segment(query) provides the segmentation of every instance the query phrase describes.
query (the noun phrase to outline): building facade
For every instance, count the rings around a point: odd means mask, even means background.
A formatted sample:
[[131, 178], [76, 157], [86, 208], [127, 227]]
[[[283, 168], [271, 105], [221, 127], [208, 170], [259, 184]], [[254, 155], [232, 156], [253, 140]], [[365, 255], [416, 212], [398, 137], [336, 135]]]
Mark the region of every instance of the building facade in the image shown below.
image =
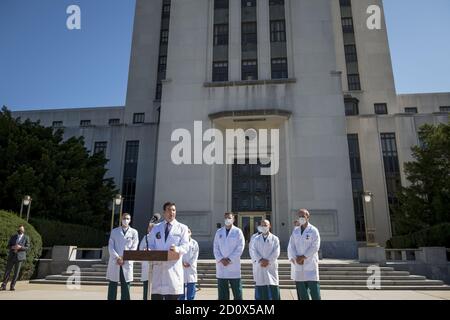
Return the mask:
[[[189, 225], [203, 250], [210, 250], [218, 222], [222, 224], [224, 211], [237, 213], [237, 224], [242, 227], [247, 239], [255, 230], [255, 225], [264, 218], [271, 220], [274, 233], [279, 236], [283, 246], [287, 245], [297, 210], [306, 207], [312, 212], [311, 222], [319, 228], [322, 238], [322, 252], [325, 257], [354, 258], [358, 245], [365, 240], [365, 212], [373, 210], [376, 229], [375, 240], [382, 245], [392, 234], [389, 205], [395, 203], [395, 193], [399, 186], [407, 184], [403, 171], [403, 162], [412, 160], [410, 147], [418, 143], [418, 130], [421, 124], [447, 122], [450, 103], [450, 93], [406, 95], [396, 95], [384, 16], [380, 29], [371, 30], [367, 26], [367, 7], [376, 4], [382, 9], [382, 0], [137, 0], [126, 105], [122, 107], [46, 110], [14, 112], [15, 116], [39, 120], [45, 125], [65, 128], [65, 137], [84, 136], [87, 148], [93, 152], [104, 152], [108, 160], [108, 175], [114, 178], [125, 199], [124, 210], [133, 214], [134, 225], [142, 232], [153, 212], [161, 212], [163, 202], [176, 201], [179, 220]], [[170, 156], [175, 143], [171, 138], [175, 129], [183, 128], [194, 133], [194, 121], [201, 121], [203, 131], [213, 128], [224, 132], [228, 129], [279, 129], [279, 146], [270, 145], [267, 152], [279, 154], [279, 170], [275, 176], [263, 176], [258, 172], [262, 164], [250, 164], [247, 160], [255, 150], [223, 150], [230, 164], [174, 164]], [[364, 203], [362, 193], [369, 190], [375, 195], [370, 206]], [[204, 145], [193, 146], [194, 159], [196, 150]]]

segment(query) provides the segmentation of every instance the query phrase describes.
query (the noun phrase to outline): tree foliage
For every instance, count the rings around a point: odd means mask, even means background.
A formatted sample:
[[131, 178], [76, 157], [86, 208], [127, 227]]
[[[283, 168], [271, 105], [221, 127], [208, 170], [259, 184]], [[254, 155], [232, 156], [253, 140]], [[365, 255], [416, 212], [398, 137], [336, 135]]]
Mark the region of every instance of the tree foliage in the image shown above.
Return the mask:
[[399, 202], [395, 208], [393, 217], [396, 234], [406, 234], [414, 232], [421, 228], [433, 226], [443, 223], [450, 222], [450, 124], [428, 125], [421, 126], [419, 133], [420, 145], [412, 147], [412, 155], [416, 161], [405, 163], [405, 174], [410, 184], [406, 187], [402, 188], [398, 196]]
[[83, 137], [74, 137], [63, 140], [63, 129], [56, 130], [42, 126], [39, 122], [35, 122], [13, 118], [9, 110], [4, 106], [0, 113], [0, 208], [17, 212], [20, 208], [21, 199], [25, 195], [30, 195], [33, 199], [31, 207], [31, 216], [66, 222], [87, 225], [103, 229], [107, 227], [109, 219], [108, 208], [116, 190], [112, 179], [105, 179], [107, 161], [102, 153], [91, 155], [85, 147]]

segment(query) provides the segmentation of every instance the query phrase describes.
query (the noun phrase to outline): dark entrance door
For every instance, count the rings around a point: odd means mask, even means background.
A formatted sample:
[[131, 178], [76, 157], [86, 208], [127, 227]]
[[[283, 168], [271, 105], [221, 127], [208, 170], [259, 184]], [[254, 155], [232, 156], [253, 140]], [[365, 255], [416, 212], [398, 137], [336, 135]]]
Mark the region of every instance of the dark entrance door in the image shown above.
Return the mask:
[[263, 165], [259, 164], [248, 164], [248, 159], [246, 164], [240, 164], [234, 163], [232, 171], [232, 211], [238, 214], [238, 226], [243, 230], [247, 243], [250, 239], [251, 235], [257, 231], [256, 227], [265, 217], [270, 218], [272, 208], [271, 197], [271, 176], [267, 176], [261, 175], [260, 170]]

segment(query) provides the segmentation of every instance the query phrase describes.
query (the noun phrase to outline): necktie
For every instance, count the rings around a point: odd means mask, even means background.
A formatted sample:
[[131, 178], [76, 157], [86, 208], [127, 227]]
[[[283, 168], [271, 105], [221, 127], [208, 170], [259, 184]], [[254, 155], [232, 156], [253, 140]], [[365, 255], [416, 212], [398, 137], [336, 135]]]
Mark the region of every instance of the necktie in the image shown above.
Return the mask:
[[167, 238], [170, 232], [172, 225], [169, 223], [166, 224], [165, 233], [165, 241], [167, 241]]

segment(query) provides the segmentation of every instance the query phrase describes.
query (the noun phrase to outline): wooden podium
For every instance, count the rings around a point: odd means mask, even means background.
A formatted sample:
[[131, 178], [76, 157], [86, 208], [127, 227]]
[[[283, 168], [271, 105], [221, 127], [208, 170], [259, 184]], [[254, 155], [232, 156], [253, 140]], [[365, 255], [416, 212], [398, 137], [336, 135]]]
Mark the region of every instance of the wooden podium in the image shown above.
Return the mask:
[[172, 261], [178, 260], [180, 257], [180, 253], [173, 251], [168, 251], [148, 250], [144, 251], [130, 250], [125, 250], [123, 254], [123, 261], [142, 261], [149, 262], [148, 281], [148, 300], [151, 300], [152, 284], [153, 262], [157, 262]]
[[160, 261], [158, 262], [165, 261], [171, 261], [178, 260], [180, 256], [178, 252], [172, 251], [161, 251], [155, 250], [141, 251], [125, 250], [123, 256], [124, 261]]

